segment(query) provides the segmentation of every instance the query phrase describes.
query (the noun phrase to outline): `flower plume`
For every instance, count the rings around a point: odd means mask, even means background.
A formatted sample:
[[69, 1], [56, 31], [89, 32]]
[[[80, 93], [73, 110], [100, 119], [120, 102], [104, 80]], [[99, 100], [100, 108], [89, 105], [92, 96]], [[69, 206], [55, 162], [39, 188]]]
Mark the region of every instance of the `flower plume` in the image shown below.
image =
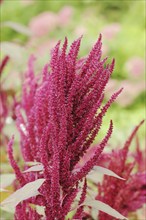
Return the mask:
[[[102, 53], [101, 35], [87, 58], [82, 59], [78, 59], [78, 53], [80, 48], [81, 38], [73, 42], [68, 53], [67, 52], [68, 41], [66, 37], [62, 47], [59, 41], [51, 53], [51, 58], [50, 63], [45, 65], [42, 76], [35, 76], [33, 68], [34, 60], [33, 56], [30, 58], [23, 88], [22, 100], [19, 106], [17, 106], [17, 124], [21, 137], [21, 148], [23, 157], [25, 162], [30, 161], [42, 163], [44, 168], [42, 173], [38, 172], [35, 173], [31, 172], [22, 174], [14, 164], [14, 158], [12, 158], [11, 142], [8, 150], [11, 163], [21, 186], [25, 183], [41, 178], [45, 178], [45, 181], [39, 190], [41, 194], [29, 200], [18, 205], [15, 215], [17, 220], [20, 210], [28, 215], [27, 210], [32, 210], [28, 203], [41, 204], [45, 207], [45, 215], [47, 220], [52, 220], [56, 219], [63, 220], [68, 212], [79, 190], [79, 182], [84, 178], [97, 162], [112, 133], [113, 125], [111, 120], [106, 136], [101, 142], [95, 153], [78, 172], [74, 171], [75, 166], [86, 153], [100, 129], [102, 124], [102, 120], [108, 109], [119, 94], [121, 90], [113, 94], [108, 102], [103, 105], [102, 102], [104, 98], [104, 90], [114, 68], [114, 59], [111, 64], [106, 64], [107, 59], [101, 59]], [[87, 184], [85, 179], [81, 198], [79, 205], [84, 201], [86, 192]], [[75, 216], [82, 216], [83, 208], [78, 208]], [[36, 212], [30, 211], [38, 219]]]

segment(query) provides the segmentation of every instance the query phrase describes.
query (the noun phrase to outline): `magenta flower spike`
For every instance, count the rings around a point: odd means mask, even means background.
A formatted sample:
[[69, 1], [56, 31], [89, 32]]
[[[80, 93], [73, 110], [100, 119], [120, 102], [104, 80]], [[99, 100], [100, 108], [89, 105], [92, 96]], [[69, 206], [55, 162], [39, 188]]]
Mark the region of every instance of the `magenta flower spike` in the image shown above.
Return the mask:
[[[117, 174], [125, 179], [125, 181], [120, 180], [116, 178], [108, 176], [104, 176], [103, 182], [99, 184], [98, 185], [98, 194], [96, 197], [96, 199], [101, 201], [109, 205], [113, 208], [120, 212], [122, 214], [127, 217], [131, 212], [135, 212], [136, 211], [143, 206], [145, 202], [146, 190], [146, 173], [145, 171], [140, 169], [139, 164], [139, 155], [141, 156], [140, 152], [143, 153], [139, 150], [134, 156], [138, 159], [133, 162], [128, 162], [129, 158], [130, 160], [129, 148], [133, 139], [134, 139], [139, 128], [143, 123], [145, 121], [141, 121], [138, 126], [137, 125], [128, 139], [125, 143], [124, 147], [121, 149], [115, 150], [109, 155], [107, 168], [113, 171]], [[100, 211], [98, 218], [100, 220], [107, 220], [105, 219], [113, 220], [113, 217], [110, 216], [105, 213], [101, 212]], [[114, 159], [117, 158], [118, 162]], [[138, 170], [136, 170], [136, 167], [138, 167]]]
[[[37, 172], [21, 173], [15, 165], [12, 155], [11, 142], [10, 142], [8, 151], [11, 164], [15, 171], [18, 180], [21, 186], [25, 183], [41, 178], [45, 178], [45, 181], [39, 190], [40, 194], [21, 203], [17, 206], [15, 214], [15, 219], [19, 219], [20, 213], [24, 213], [25, 219], [34, 219], [40, 219], [40, 216], [36, 214], [29, 205], [31, 203], [37, 205], [41, 205], [45, 207], [45, 220], [63, 220], [70, 210], [72, 205], [79, 190], [79, 184], [86, 176], [97, 162], [112, 133], [113, 125], [111, 121], [106, 135], [101, 142], [95, 153], [78, 172], [74, 171], [75, 166], [86, 153], [100, 129], [102, 124], [102, 120], [108, 109], [119, 94], [121, 90], [112, 95], [109, 101], [103, 105], [104, 91], [106, 85], [114, 68], [114, 61], [110, 64], [106, 64], [106, 59], [101, 60], [102, 50], [101, 35], [87, 58], [82, 59], [78, 59], [78, 54], [80, 46], [81, 38], [73, 42], [68, 53], [67, 50], [68, 41], [66, 37], [61, 50], [59, 41], [51, 53], [51, 58], [50, 63], [45, 65], [42, 76], [35, 76], [33, 67], [34, 57], [30, 58], [23, 88], [22, 99], [20, 104], [17, 108], [17, 126], [19, 130], [21, 138], [21, 148], [23, 157], [25, 162], [31, 161], [40, 163], [44, 166], [42, 172]], [[83, 209], [80, 205], [85, 199], [87, 184], [85, 179], [81, 197], [79, 203], [79, 207], [76, 211], [75, 215], [80, 219], [83, 214]]]

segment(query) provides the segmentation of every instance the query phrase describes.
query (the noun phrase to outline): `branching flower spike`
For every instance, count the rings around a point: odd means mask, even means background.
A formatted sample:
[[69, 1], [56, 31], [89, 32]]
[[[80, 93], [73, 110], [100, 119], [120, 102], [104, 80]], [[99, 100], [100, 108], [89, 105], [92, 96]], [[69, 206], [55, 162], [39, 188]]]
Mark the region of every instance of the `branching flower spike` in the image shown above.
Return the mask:
[[[88, 57], [83, 59], [77, 59], [80, 46], [81, 38], [73, 42], [68, 53], [67, 50], [68, 41], [66, 37], [61, 50], [59, 41], [51, 53], [51, 60], [49, 64], [45, 65], [41, 78], [35, 76], [33, 67], [34, 61], [34, 57], [30, 58], [23, 88], [22, 100], [19, 106], [17, 106], [17, 124], [21, 137], [21, 148], [23, 156], [25, 162], [40, 162], [43, 166], [43, 171], [21, 173], [18, 167], [14, 166], [15, 163], [12, 154], [11, 144], [9, 144], [9, 155], [11, 164], [15, 171], [16, 175], [21, 187], [25, 184], [43, 177], [45, 181], [39, 190], [40, 195], [30, 198], [16, 206], [15, 219], [19, 219], [20, 213], [23, 213], [23, 218], [28, 220], [31, 212], [31, 219], [40, 219], [40, 215], [33, 210], [30, 204], [40, 205], [44, 207], [45, 215], [45, 220], [63, 220], [70, 210], [76, 196], [80, 189], [79, 183], [83, 180], [97, 162], [112, 133], [113, 125], [111, 121], [106, 135], [100, 143], [98, 148], [94, 154], [78, 172], [75, 171], [75, 167], [86, 152], [94, 140], [100, 129], [102, 124], [102, 120], [108, 109], [119, 94], [121, 90], [112, 95], [109, 101], [103, 105], [104, 91], [112, 72], [114, 68], [114, 60], [109, 64], [106, 65], [106, 59], [101, 60], [102, 50], [101, 35], [91, 51]], [[86, 192], [87, 182], [85, 180], [79, 205], [84, 201]], [[83, 215], [83, 208], [79, 207], [74, 215], [80, 219]]]

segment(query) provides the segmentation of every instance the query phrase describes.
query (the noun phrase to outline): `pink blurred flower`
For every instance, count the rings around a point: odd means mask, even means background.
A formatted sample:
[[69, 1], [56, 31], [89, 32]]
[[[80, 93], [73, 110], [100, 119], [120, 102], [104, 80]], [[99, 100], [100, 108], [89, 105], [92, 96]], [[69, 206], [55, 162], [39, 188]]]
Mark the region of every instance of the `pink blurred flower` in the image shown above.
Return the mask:
[[145, 64], [144, 60], [140, 57], [133, 57], [127, 61], [125, 66], [127, 71], [129, 74], [129, 76], [135, 77], [139, 77], [140, 75], [144, 73], [145, 68]]
[[21, 0], [22, 4], [25, 5], [29, 5], [35, 2], [33, 1], [35, 0]]
[[119, 84], [119, 81], [114, 79], [110, 79], [108, 84], [106, 88], [107, 94], [109, 94], [113, 91], [114, 91], [115, 88], [118, 88]]
[[64, 7], [60, 10], [60, 11], [58, 15], [59, 24], [62, 26], [63, 26], [67, 25], [70, 21], [71, 18], [73, 14], [73, 8], [70, 6], [66, 6]]
[[[142, 93], [145, 89], [145, 82], [143, 81], [136, 82], [132, 82], [128, 80], [124, 80], [123, 82], [122, 80], [123, 89], [124, 88], [122, 93], [119, 97], [116, 102], [120, 105], [124, 107], [125, 106], [129, 105], [133, 103], [134, 99], [136, 99], [140, 93]], [[109, 95], [109, 94], [113, 92], [117, 87], [118, 89], [118, 87], [121, 82], [122, 81], [112, 79], [111, 78], [107, 86], [106, 91], [106, 95], [108, 99]]]
[[121, 106], [126, 106], [132, 103], [133, 103], [134, 99], [136, 99], [140, 93], [142, 93], [145, 89], [145, 83], [143, 82], [131, 82], [127, 80], [126, 80], [122, 82], [123, 86], [123, 92], [119, 98], [118, 100], [118, 104], [119, 102]]
[[101, 32], [106, 39], [111, 40], [116, 37], [116, 35], [120, 32], [121, 28], [120, 24], [118, 23], [113, 23], [109, 25], [108, 25], [103, 28]]
[[65, 7], [61, 9], [61, 11], [57, 14], [54, 13], [49, 11], [44, 12], [40, 14], [33, 18], [32, 19], [29, 24], [30, 28], [34, 35], [35, 36], [39, 37], [44, 35], [56, 28], [58, 26], [64, 26], [68, 24], [73, 13], [73, 11], [72, 7], [68, 6], [65, 6]]
[[33, 33], [35, 35], [39, 37], [40, 36], [42, 36], [48, 33], [48, 32], [53, 30], [58, 24], [58, 19], [56, 14], [52, 12], [44, 12], [35, 17], [31, 20], [29, 25], [31, 30]]

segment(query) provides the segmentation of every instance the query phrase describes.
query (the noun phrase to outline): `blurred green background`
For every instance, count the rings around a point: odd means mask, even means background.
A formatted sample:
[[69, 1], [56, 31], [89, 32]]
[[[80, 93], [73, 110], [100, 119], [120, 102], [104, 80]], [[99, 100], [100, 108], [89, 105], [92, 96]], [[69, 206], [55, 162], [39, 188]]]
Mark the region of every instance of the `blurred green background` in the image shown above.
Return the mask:
[[[113, 135], [110, 141], [111, 148], [120, 145], [122, 145], [132, 130], [145, 116], [145, 25], [145, 0], [139, 0], [79, 0], [68, 1], [62, 0], [3, 0], [1, 3], [1, 21], [0, 30], [1, 52], [1, 61], [5, 55], [10, 56], [10, 60], [1, 77], [1, 87], [3, 91], [14, 90], [18, 99], [21, 93], [21, 88], [23, 79], [23, 75], [27, 68], [27, 62], [30, 55], [33, 54], [37, 57], [36, 66], [36, 74], [40, 73], [45, 63], [49, 61], [50, 51], [58, 40], [63, 40], [67, 36], [70, 43], [78, 37], [83, 36], [79, 57], [87, 55], [96, 41], [100, 33], [102, 33], [103, 41], [103, 57], [108, 56], [110, 62], [114, 57], [116, 60], [116, 65], [111, 79], [107, 87], [106, 94], [106, 98], [110, 97], [112, 93], [122, 87], [125, 89], [118, 99], [112, 106], [105, 118], [100, 134], [95, 141], [99, 141], [105, 133], [109, 123], [110, 119], [113, 119], [114, 125], [114, 130]], [[10, 123], [6, 121], [4, 131], [9, 137], [15, 133], [15, 142], [18, 143], [19, 136], [15, 127], [14, 122]], [[2, 160], [2, 172], [6, 172], [11, 169], [7, 167], [7, 161], [4, 148], [1, 150]], [[140, 142], [143, 149], [144, 147], [145, 126], [143, 126], [139, 132]], [[6, 219], [11, 217], [6, 215]]]

